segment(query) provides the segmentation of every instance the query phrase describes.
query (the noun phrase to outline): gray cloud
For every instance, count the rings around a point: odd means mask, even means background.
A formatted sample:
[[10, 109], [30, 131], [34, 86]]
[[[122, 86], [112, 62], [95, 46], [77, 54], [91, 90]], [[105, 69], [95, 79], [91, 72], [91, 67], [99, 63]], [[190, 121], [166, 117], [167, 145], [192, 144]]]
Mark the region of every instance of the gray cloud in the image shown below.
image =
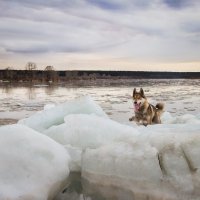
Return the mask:
[[34, 0], [1, 0], [0, 5], [0, 45], [4, 50], [4, 54], [8, 53], [24, 55], [39, 55], [51, 53], [79, 53], [101, 55], [105, 54], [111, 57], [126, 57], [141, 60], [165, 60], [172, 61], [179, 60], [183, 57], [189, 60], [194, 59], [199, 59], [197, 54], [200, 50], [198, 45], [200, 41], [199, 35], [200, 27], [199, 17], [200, 9], [199, 3], [195, 0], [188, 1], [184, 0], [155, 0], [151, 1], [145, 0], [112, 0], [108, 1], [102, 0], [73, 0], [69, 1], [63, 0]]
[[187, 5], [189, 4], [187, 2], [189, 1], [185, 0], [164, 0], [164, 3], [170, 7], [175, 8], [181, 8], [186, 6]]
[[183, 30], [191, 33], [196, 33], [200, 34], [200, 21], [188, 21], [190, 22], [187, 21], [183, 23], [182, 26]]
[[193, 5], [199, 4], [199, 1], [197, 0], [189, 0], [191, 1], [185, 0], [163, 0], [164, 3], [171, 8], [176, 9], [180, 9], [195, 6]]
[[125, 6], [118, 4], [120, 3], [115, 3], [104, 0], [87, 0], [87, 2], [92, 4], [103, 9], [114, 10], [118, 10], [123, 8]]

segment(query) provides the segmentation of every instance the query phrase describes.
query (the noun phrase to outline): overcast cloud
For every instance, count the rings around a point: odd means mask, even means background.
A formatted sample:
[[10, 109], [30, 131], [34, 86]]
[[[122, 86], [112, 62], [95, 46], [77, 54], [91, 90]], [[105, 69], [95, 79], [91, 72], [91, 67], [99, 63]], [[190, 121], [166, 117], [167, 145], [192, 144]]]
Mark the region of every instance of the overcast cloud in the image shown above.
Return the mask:
[[3, 68], [10, 66], [23, 69], [26, 63], [30, 61], [36, 62], [39, 68], [43, 69], [47, 65], [53, 65], [57, 69], [111, 69], [146, 70], [150, 66], [150, 70], [187, 70], [200, 71], [200, 0], [122, 0], [33, 0], [0, 0], [0, 67]]

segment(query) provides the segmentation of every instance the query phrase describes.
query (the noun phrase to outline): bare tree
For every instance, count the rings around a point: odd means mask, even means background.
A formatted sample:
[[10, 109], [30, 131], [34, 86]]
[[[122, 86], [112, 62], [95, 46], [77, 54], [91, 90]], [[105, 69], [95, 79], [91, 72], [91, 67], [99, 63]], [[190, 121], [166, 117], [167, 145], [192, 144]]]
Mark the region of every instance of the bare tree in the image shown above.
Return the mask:
[[46, 66], [45, 69], [45, 71], [54, 71], [54, 67], [52, 66]]
[[28, 77], [28, 80], [31, 82], [33, 82], [35, 74], [33, 70], [36, 70], [37, 68], [37, 67], [36, 63], [32, 62], [28, 62], [26, 65], [25, 69], [28, 71], [25, 72]]
[[30, 71], [38, 69], [37, 68], [37, 67], [36, 63], [32, 62], [28, 62], [26, 65], [25, 69]]
[[11, 82], [13, 79], [13, 68], [12, 67], [8, 67], [4, 69], [5, 71], [5, 76], [4, 74], [5, 79]]
[[46, 70], [46, 81], [51, 82], [55, 82], [57, 79], [57, 75], [56, 71], [55, 71], [53, 66], [46, 66], [44, 70], [45, 72]]
[[13, 70], [13, 67], [6, 67], [5, 70]]

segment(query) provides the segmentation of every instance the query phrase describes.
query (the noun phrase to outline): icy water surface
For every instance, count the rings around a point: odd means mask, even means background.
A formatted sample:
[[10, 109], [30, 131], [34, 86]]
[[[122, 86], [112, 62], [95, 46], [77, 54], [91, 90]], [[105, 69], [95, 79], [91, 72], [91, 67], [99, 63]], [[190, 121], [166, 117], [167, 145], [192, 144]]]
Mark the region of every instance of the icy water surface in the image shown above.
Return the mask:
[[126, 122], [133, 113], [133, 107], [131, 98], [133, 89], [135, 87], [139, 89], [142, 86], [150, 103], [155, 104], [158, 102], [165, 102], [165, 110], [173, 114], [179, 116], [186, 113], [195, 114], [200, 112], [200, 80], [184, 80], [180, 79], [174, 80], [149, 80], [145, 79], [141, 80], [129, 80], [119, 79], [117, 80], [78, 81], [53, 85], [31, 85], [25, 86], [21, 85], [3, 84], [0, 85], [0, 125], [14, 123], [20, 119], [31, 115], [35, 112], [43, 109], [44, 105], [49, 104], [58, 104], [75, 98], [84, 95], [90, 95], [104, 110], [112, 119], [121, 122]]

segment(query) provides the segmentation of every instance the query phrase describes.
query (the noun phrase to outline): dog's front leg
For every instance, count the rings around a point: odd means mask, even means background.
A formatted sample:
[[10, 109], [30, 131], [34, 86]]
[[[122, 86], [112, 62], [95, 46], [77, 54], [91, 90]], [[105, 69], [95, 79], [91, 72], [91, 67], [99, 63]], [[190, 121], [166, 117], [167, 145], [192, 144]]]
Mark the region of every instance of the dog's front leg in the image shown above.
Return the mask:
[[146, 126], [149, 124], [150, 126], [152, 123], [151, 117], [147, 116], [145, 116], [143, 120], [143, 125]]
[[135, 121], [135, 116], [134, 116], [130, 118], [129, 117], [129, 121]]
[[148, 125], [148, 122], [145, 120], [143, 120], [143, 125], [146, 126]]

